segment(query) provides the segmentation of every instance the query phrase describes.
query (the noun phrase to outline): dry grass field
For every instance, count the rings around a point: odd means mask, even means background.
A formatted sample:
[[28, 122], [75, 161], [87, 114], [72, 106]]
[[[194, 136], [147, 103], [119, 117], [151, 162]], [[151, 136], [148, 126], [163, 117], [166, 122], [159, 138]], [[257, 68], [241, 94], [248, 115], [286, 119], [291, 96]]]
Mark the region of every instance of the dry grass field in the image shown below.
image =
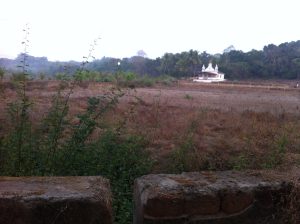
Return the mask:
[[[287, 170], [300, 168], [300, 90], [288, 84], [269, 83], [262, 85], [257, 85], [244, 83], [238, 84], [202, 84], [185, 81], [180, 81], [172, 86], [156, 86], [149, 88], [121, 89], [125, 93], [115, 109], [107, 112], [103, 120], [114, 127], [120, 125], [131, 133], [143, 135], [148, 143], [148, 150], [155, 162], [153, 172], [174, 172], [203, 170], [250, 169], [278, 169]], [[58, 81], [36, 81], [29, 83], [27, 93], [33, 103], [31, 114], [33, 122], [38, 122], [47, 112], [51, 104], [51, 97], [55, 94], [58, 87]], [[70, 101], [70, 122], [76, 122], [74, 115], [84, 110], [88, 97], [100, 95], [110, 91], [112, 84], [94, 83], [84, 83], [80, 86], [76, 87]], [[7, 122], [6, 105], [14, 100], [16, 96], [15, 91], [10, 83], [3, 83], [0, 106], [0, 120], [4, 134]]]

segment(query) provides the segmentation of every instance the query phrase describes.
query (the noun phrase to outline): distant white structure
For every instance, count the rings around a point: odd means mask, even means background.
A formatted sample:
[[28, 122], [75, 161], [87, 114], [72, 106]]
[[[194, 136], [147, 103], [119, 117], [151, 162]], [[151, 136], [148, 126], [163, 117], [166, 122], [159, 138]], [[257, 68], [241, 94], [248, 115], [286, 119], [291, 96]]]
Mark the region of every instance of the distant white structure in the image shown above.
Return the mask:
[[210, 83], [213, 82], [220, 82], [225, 81], [225, 74], [218, 71], [218, 65], [215, 66], [215, 68], [213, 68], [211, 61], [206, 69], [204, 65], [203, 64], [202, 71], [199, 75], [198, 78], [194, 79], [193, 80], [193, 81], [198, 82]]

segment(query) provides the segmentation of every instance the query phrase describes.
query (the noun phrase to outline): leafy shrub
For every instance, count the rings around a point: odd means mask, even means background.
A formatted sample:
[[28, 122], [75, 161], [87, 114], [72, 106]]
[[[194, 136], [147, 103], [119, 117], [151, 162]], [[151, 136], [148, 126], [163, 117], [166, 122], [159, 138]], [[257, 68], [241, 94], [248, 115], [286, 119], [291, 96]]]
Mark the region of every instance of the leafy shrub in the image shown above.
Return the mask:
[[193, 100], [193, 97], [191, 95], [187, 94], [185, 94], [184, 98], [188, 100]]
[[249, 159], [247, 155], [245, 154], [247, 153], [242, 153], [236, 157], [232, 159], [232, 166], [234, 170], [238, 170], [239, 171], [247, 169], [249, 165]]
[[95, 155], [98, 159], [95, 172], [96, 175], [102, 175], [106, 177], [110, 180], [114, 197], [114, 201], [113, 205], [115, 214], [115, 223], [132, 223], [132, 214], [133, 202], [132, 198], [133, 192], [133, 183], [134, 179], [142, 175], [149, 173], [152, 163], [144, 149], [147, 143], [145, 141], [141, 136], [121, 136], [116, 132], [109, 130], [94, 144], [90, 146], [90, 150], [94, 152]]
[[177, 80], [177, 79], [171, 76], [167, 75], [160, 75], [162, 76], [158, 76], [155, 81], [157, 82], [155, 83], [159, 83], [163, 85], [169, 86], [174, 85], [174, 84]]
[[57, 73], [55, 76], [56, 79], [58, 80], [62, 80], [66, 81], [67, 80], [71, 80], [71, 76], [67, 75], [69, 74], [63, 73]]
[[176, 149], [175, 150], [172, 155], [172, 168], [173, 172], [180, 173], [185, 171], [189, 171], [189, 170], [191, 163], [192, 158], [191, 154], [193, 151], [193, 149], [195, 146], [193, 139], [193, 135], [191, 134], [190, 133], [180, 146]]
[[274, 146], [271, 148], [273, 148], [267, 158], [264, 164], [263, 165], [264, 168], [270, 169], [274, 168], [282, 163], [283, 158], [286, 151], [286, 146], [288, 142], [288, 140], [286, 136], [285, 135], [281, 137], [276, 141], [274, 142]]
[[5, 70], [4, 69], [0, 67], [0, 93], [1, 95], [4, 91], [4, 86], [3, 81], [5, 73]]
[[192, 120], [189, 125], [187, 129], [185, 134], [183, 135], [179, 145], [175, 150], [171, 156], [172, 160], [172, 168], [171, 166], [172, 171], [178, 173], [186, 171], [190, 171], [190, 169], [194, 166], [196, 154], [195, 152], [196, 150], [196, 146], [194, 138], [195, 138], [195, 133], [197, 128], [199, 124], [198, 120]]
[[86, 110], [77, 116], [78, 122], [74, 123], [70, 123], [68, 117], [69, 105], [69, 99], [72, 92], [72, 88], [65, 96], [60, 88], [59, 91], [53, 96], [52, 105], [48, 113], [41, 122], [41, 123], [34, 127], [29, 118], [31, 104], [25, 92], [20, 91], [19, 97], [17, 101], [9, 105], [8, 109], [11, 119], [11, 129], [5, 136], [1, 136], [0, 141], [0, 175], [18, 176], [69, 175], [101, 175], [110, 179], [114, 197], [114, 201], [113, 205], [115, 214], [115, 223], [132, 223], [132, 203], [133, 183], [134, 179], [149, 172], [152, 164], [145, 150], [147, 143], [141, 136], [131, 135], [122, 130], [107, 127], [102, 129], [102, 134], [92, 140], [88, 139], [96, 128], [102, 127], [100, 123], [103, 115], [112, 109], [118, 103], [118, 99], [122, 97], [123, 93], [114, 89], [98, 97], [89, 98]]
[[75, 80], [81, 82], [89, 81], [104, 82], [110, 82], [115, 84], [120, 87], [127, 87], [131, 88], [140, 87], [150, 87], [155, 84], [159, 84], [166, 85], [170, 86], [174, 84], [176, 80], [175, 78], [167, 75], [157, 76], [159, 77], [153, 77], [146, 75], [138, 75], [132, 72], [125, 72], [119, 71], [115, 73], [105, 73], [93, 71], [80, 70], [76, 72], [74, 76], [71, 76], [65, 73], [59, 73], [54, 77], [58, 80]]
[[4, 69], [0, 67], [0, 80], [2, 81], [4, 77], [5, 73], [5, 70]]
[[143, 76], [137, 76], [136, 74], [129, 72], [120, 72], [118, 73], [117, 73], [115, 82], [117, 86], [124, 87], [134, 88], [137, 87], [148, 87], [153, 86], [155, 82], [153, 78], [150, 77], [145, 75]]

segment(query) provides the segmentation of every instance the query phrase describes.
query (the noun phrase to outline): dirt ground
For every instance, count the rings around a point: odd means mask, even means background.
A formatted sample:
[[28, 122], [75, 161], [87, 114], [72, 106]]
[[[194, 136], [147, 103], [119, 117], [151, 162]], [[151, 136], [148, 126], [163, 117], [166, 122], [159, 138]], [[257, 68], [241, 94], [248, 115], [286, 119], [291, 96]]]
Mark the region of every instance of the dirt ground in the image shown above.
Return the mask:
[[[155, 162], [155, 172], [163, 172], [174, 169], [171, 165], [179, 163], [184, 166], [184, 169], [190, 171], [207, 169], [216, 170], [252, 168], [269, 168], [279, 167], [283, 169], [300, 166], [300, 89], [295, 88], [291, 85], [276, 83], [266, 83], [262, 85], [255, 83], [200, 84], [187, 81], [180, 81], [171, 86], [163, 86], [157, 85], [149, 88], [121, 89], [125, 94], [121, 99], [116, 109], [107, 113], [106, 118], [109, 122], [116, 124], [125, 120], [127, 130], [133, 133], [145, 135], [149, 143], [148, 149]], [[52, 97], [56, 92], [58, 85], [58, 81], [37, 81], [29, 83], [27, 93], [33, 103], [32, 110], [32, 120], [37, 123], [49, 110]], [[110, 92], [112, 85], [103, 83], [84, 83], [80, 86], [75, 88], [70, 100], [70, 114], [74, 115], [83, 111], [86, 107], [86, 102], [88, 97], [103, 95], [106, 92]], [[5, 83], [2, 91], [0, 105], [0, 121], [5, 133], [5, 127], [9, 122], [6, 110], [7, 104], [15, 99], [16, 94], [12, 85]], [[278, 150], [284, 147], [283, 152]], [[256, 164], [265, 164], [260, 167]], [[183, 156], [184, 160], [179, 160]]]
[[299, 113], [300, 91], [296, 90], [272, 90], [265, 88], [240, 88], [233, 86], [220, 87], [216, 86], [208, 86], [198, 85], [194, 84], [193, 88], [189, 88], [184, 85], [181, 85], [177, 88], [145, 88], [137, 89], [137, 93], [141, 98], [152, 99], [153, 96], [160, 97], [171, 106], [180, 107], [187, 107], [191, 106], [208, 108], [213, 109], [219, 109], [227, 111], [234, 110], [240, 111], [251, 110], [259, 112], [269, 112], [276, 113], [280, 112]]
[[[130, 95], [139, 97], [148, 104], [152, 104], [154, 100], [159, 98], [160, 102], [163, 102], [166, 106], [182, 108], [193, 107], [198, 107], [228, 111], [235, 110], [240, 111], [250, 110], [260, 112], [267, 112], [276, 113], [285, 112], [294, 114], [299, 112], [300, 100], [300, 89], [288, 87], [280, 88], [270, 85], [264, 85], [227, 84], [223, 85], [217, 84], [202, 84], [185, 81], [181, 81], [173, 86], [158, 86], [147, 88], [138, 88], [130, 91], [126, 90], [128, 94], [121, 100], [128, 103], [131, 99]], [[46, 106], [51, 98], [56, 92], [58, 82], [54, 81], [46, 82], [35, 82], [30, 84], [28, 94], [34, 101], [37, 107], [41, 106]], [[103, 83], [89, 83], [82, 87], [77, 87], [71, 97], [73, 101], [77, 102], [77, 109], [81, 109], [82, 101], [85, 102], [88, 97], [96, 96], [103, 93], [103, 91], [108, 91], [111, 85]], [[0, 101], [2, 110], [5, 106], [5, 104], [9, 102], [15, 94], [10, 85], [5, 89]]]

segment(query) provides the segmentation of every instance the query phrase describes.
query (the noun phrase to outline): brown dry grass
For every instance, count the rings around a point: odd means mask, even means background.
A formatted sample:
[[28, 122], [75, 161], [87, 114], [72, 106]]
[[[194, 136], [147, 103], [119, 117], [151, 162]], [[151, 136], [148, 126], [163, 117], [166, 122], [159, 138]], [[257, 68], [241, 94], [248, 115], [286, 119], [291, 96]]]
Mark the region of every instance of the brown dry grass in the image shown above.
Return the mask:
[[[106, 115], [105, 120], [113, 125], [124, 123], [124, 127], [131, 132], [144, 135], [149, 142], [148, 149], [156, 162], [153, 172], [173, 172], [174, 152], [181, 149], [187, 140], [192, 143], [190, 148], [184, 154], [187, 165], [185, 169], [189, 171], [208, 169], [216, 170], [233, 169], [247, 169], [278, 168], [286, 170], [300, 165], [300, 141], [299, 102], [300, 92], [296, 89], [271, 89], [267, 87], [251, 87], [243, 85], [204, 85], [186, 82], [180, 82], [177, 86], [169, 87], [139, 88], [135, 90], [124, 90], [126, 93], [115, 110]], [[55, 94], [59, 83], [55, 81], [31, 82], [28, 87], [28, 94], [34, 103], [31, 119], [37, 124], [47, 112], [51, 103], [51, 96]], [[70, 102], [70, 119], [75, 121], [74, 116], [85, 109], [87, 97], [101, 95], [110, 88], [111, 84], [93, 83], [87, 83], [76, 88]], [[4, 134], [7, 122], [6, 105], [15, 99], [15, 92], [11, 83], [5, 83], [0, 104], [0, 120]], [[280, 147], [284, 147], [281, 154]]]

